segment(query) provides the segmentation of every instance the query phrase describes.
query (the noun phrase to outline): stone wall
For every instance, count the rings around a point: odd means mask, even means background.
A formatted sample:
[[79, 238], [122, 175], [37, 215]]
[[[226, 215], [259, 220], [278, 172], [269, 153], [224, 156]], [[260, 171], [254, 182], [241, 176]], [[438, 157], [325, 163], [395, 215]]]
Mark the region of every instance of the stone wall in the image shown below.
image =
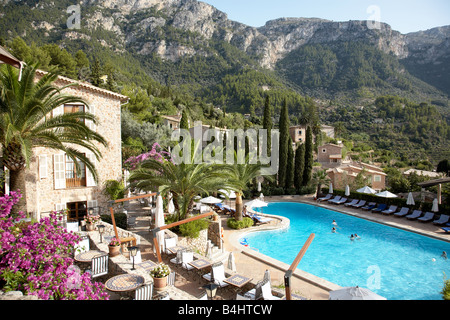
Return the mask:
[[207, 239], [211, 240], [211, 243], [221, 249], [223, 245], [221, 239], [221, 231], [222, 227], [221, 224], [221, 220], [219, 219], [219, 220], [210, 222], [208, 229]]
[[[54, 175], [54, 153], [62, 154], [62, 152], [40, 147], [33, 149], [34, 153], [31, 162], [30, 166], [26, 174], [26, 191], [27, 211], [36, 215], [37, 212], [49, 212], [56, 209], [56, 205], [65, 204], [69, 202], [89, 201], [93, 201], [97, 200], [97, 206], [107, 208], [107, 198], [102, 192], [105, 181], [113, 179], [122, 179], [121, 150], [121, 102], [119, 98], [100, 90], [96, 91], [88, 86], [84, 85], [82, 86], [74, 86], [64, 89], [63, 93], [77, 96], [83, 98], [91, 108], [85, 111], [92, 110], [99, 122], [95, 125], [95, 131], [105, 138], [108, 143], [107, 147], [97, 144], [103, 158], [95, 162], [99, 178], [96, 186], [71, 188], [55, 190]], [[47, 173], [46, 177], [41, 177], [39, 170], [39, 156], [46, 155], [47, 159], [45, 166], [47, 169]], [[67, 81], [57, 81], [56, 85], [60, 86], [66, 84]], [[83, 148], [74, 146], [79, 150], [88, 153]]]

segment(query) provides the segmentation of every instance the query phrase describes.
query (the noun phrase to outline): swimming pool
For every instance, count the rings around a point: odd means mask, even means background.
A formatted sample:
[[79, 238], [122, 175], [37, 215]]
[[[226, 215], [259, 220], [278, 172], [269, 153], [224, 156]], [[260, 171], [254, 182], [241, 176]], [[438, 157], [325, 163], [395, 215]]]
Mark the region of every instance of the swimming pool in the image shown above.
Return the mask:
[[[445, 274], [450, 277], [450, 261], [440, 257], [443, 251], [450, 253], [450, 243], [434, 239], [410, 232], [380, 224], [323, 208], [301, 203], [270, 203], [268, 207], [263, 208], [262, 212], [286, 217], [290, 219], [290, 226], [288, 230], [280, 231], [270, 231], [249, 233], [245, 235], [250, 247], [258, 249], [259, 252], [290, 265], [311, 233], [315, 233], [315, 238], [297, 268], [341, 286], [359, 286], [367, 288], [389, 300], [442, 300], [440, 293], [443, 287]], [[333, 219], [337, 224], [337, 233], [331, 232]], [[350, 235], [356, 233], [361, 239], [350, 241]]]

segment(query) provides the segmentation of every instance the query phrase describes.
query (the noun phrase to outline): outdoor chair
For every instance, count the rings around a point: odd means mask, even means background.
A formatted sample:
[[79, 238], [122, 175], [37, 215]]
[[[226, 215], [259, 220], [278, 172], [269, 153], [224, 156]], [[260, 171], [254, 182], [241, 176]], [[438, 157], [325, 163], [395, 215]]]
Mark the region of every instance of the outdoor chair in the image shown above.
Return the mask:
[[407, 215], [408, 215], [409, 211], [409, 208], [405, 207], [402, 207], [399, 212], [395, 213], [394, 214], [395, 217], [403, 217]]
[[361, 208], [366, 204], [366, 200], [360, 200], [357, 204], [353, 205], [352, 206], [352, 207], [357, 208]]
[[341, 200], [334, 201], [331, 203], [338, 205], [339, 205], [343, 204], [347, 202], [348, 198], [344, 198], [346, 197], [339, 199]]
[[409, 220], [415, 220], [419, 218], [422, 214], [422, 211], [418, 210], [415, 210], [411, 215], [407, 215], [406, 218]]
[[381, 212], [384, 215], [388, 215], [392, 214], [396, 211], [398, 207], [396, 205], [392, 205], [389, 207], [390, 208]]
[[182, 263], [181, 258], [182, 258], [182, 254], [185, 249], [181, 249], [177, 251], [176, 256], [175, 258], [170, 259], [170, 262], [176, 264], [180, 264]]
[[334, 198], [327, 201], [328, 203], [332, 203], [336, 201], [339, 201], [341, 198], [341, 196], [335, 196]]
[[426, 212], [424, 216], [419, 218], [418, 217], [418, 221], [423, 222], [430, 222], [435, 219], [434, 218], [435, 214], [432, 212]]
[[331, 199], [333, 195], [332, 194], [328, 194], [326, 197], [318, 198], [317, 201], [319, 202], [326, 201]]
[[361, 208], [362, 210], [369, 211], [375, 208], [376, 208], [377, 204], [374, 202], [370, 202], [369, 204]]
[[252, 214], [254, 215], [249, 215], [249, 217], [253, 219], [253, 221], [257, 224], [263, 224], [270, 223], [273, 219], [260, 216], [256, 214]]
[[383, 211], [387, 208], [387, 205], [385, 204], [381, 204], [379, 205], [378, 206], [378, 207], [374, 209], [372, 209], [372, 213], [379, 213]]
[[152, 300], [153, 290], [153, 283], [149, 283], [151, 284], [147, 284], [143, 285], [135, 290], [135, 299], [133, 300]]
[[102, 254], [96, 256], [92, 258], [91, 265], [91, 269], [86, 270], [86, 272], [90, 273], [92, 279], [95, 278], [108, 274], [108, 254]]
[[224, 266], [222, 262], [217, 262], [211, 265], [211, 272], [202, 276], [205, 279], [211, 282], [213, 282], [222, 288], [229, 285], [225, 282], [224, 281], [226, 278], [225, 273]]
[[167, 279], [167, 285], [170, 286], [175, 286], [175, 284], [176, 272], [174, 271], [170, 273]]
[[344, 204], [344, 206], [348, 206], [347, 207], [356, 205], [359, 201], [358, 199], [355, 199], [352, 201]]
[[280, 300], [281, 298], [274, 296], [272, 293], [271, 285], [269, 281], [267, 280], [263, 280], [261, 284], [261, 295], [263, 300]]
[[440, 226], [445, 224], [449, 222], [450, 218], [450, 216], [443, 214], [441, 214], [440, 218], [436, 220], [435, 220], [432, 222], [436, 225], [440, 225]]
[[182, 252], [181, 261], [181, 267], [189, 271], [195, 268], [192, 265], [188, 264], [194, 260], [193, 251], [184, 251]]
[[170, 237], [172, 238], [166, 238], [164, 239], [165, 247], [165, 253], [168, 254], [174, 254], [169, 250], [167, 249], [172, 248], [176, 246], [176, 238], [174, 237]]

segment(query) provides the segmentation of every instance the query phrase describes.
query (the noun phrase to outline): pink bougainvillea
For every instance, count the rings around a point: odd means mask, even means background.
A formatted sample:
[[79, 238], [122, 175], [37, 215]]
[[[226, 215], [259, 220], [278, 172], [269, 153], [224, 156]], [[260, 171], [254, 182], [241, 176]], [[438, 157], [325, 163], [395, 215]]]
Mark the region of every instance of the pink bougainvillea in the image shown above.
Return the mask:
[[[125, 161], [125, 165], [128, 165], [130, 168], [130, 170], [134, 170], [139, 164], [140, 163], [147, 159], [152, 158], [153, 158], [161, 162], [166, 161], [172, 161], [172, 157], [170, 153], [162, 150], [161, 146], [158, 143], [154, 143], [150, 152], [144, 153], [140, 155], [131, 157]], [[156, 151], [158, 147], [160, 151]]]
[[75, 244], [81, 240], [79, 236], [69, 232], [58, 224], [63, 217], [55, 212], [51, 213], [50, 217], [43, 218], [39, 223], [31, 223], [19, 222], [25, 215], [21, 212], [13, 215], [10, 210], [19, 200], [21, 196], [20, 192], [13, 192], [0, 198], [0, 289], [4, 291], [21, 291], [27, 295], [36, 295], [39, 299], [50, 300], [107, 300], [109, 296], [104, 289], [104, 284], [97, 282], [92, 282], [89, 273], [80, 274], [79, 269], [74, 266], [74, 261], [71, 257]]

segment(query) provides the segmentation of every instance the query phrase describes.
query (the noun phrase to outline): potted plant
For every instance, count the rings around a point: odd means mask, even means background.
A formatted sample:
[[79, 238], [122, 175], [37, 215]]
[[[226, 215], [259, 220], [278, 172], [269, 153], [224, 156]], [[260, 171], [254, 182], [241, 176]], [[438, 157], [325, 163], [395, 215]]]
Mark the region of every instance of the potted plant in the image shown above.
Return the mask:
[[160, 291], [165, 289], [167, 285], [167, 278], [171, 271], [168, 265], [164, 264], [165, 263], [160, 263], [159, 265], [150, 271], [150, 275], [152, 276], [155, 290], [159, 290]]
[[86, 230], [89, 231], [93, 231], [95, 228], [95, 224], [101, 219], [100, 216], [94, 215], [92, 215], [88, 213], [88, 214], [84, 216], [84, 220], [86, 223]]
[[109, 256], [112, 257], [116, 256], [120, 254], [120, 249], [121, 241], [115, 237], [113, 237], [110, 242], [108, 246], [109, 250]]

